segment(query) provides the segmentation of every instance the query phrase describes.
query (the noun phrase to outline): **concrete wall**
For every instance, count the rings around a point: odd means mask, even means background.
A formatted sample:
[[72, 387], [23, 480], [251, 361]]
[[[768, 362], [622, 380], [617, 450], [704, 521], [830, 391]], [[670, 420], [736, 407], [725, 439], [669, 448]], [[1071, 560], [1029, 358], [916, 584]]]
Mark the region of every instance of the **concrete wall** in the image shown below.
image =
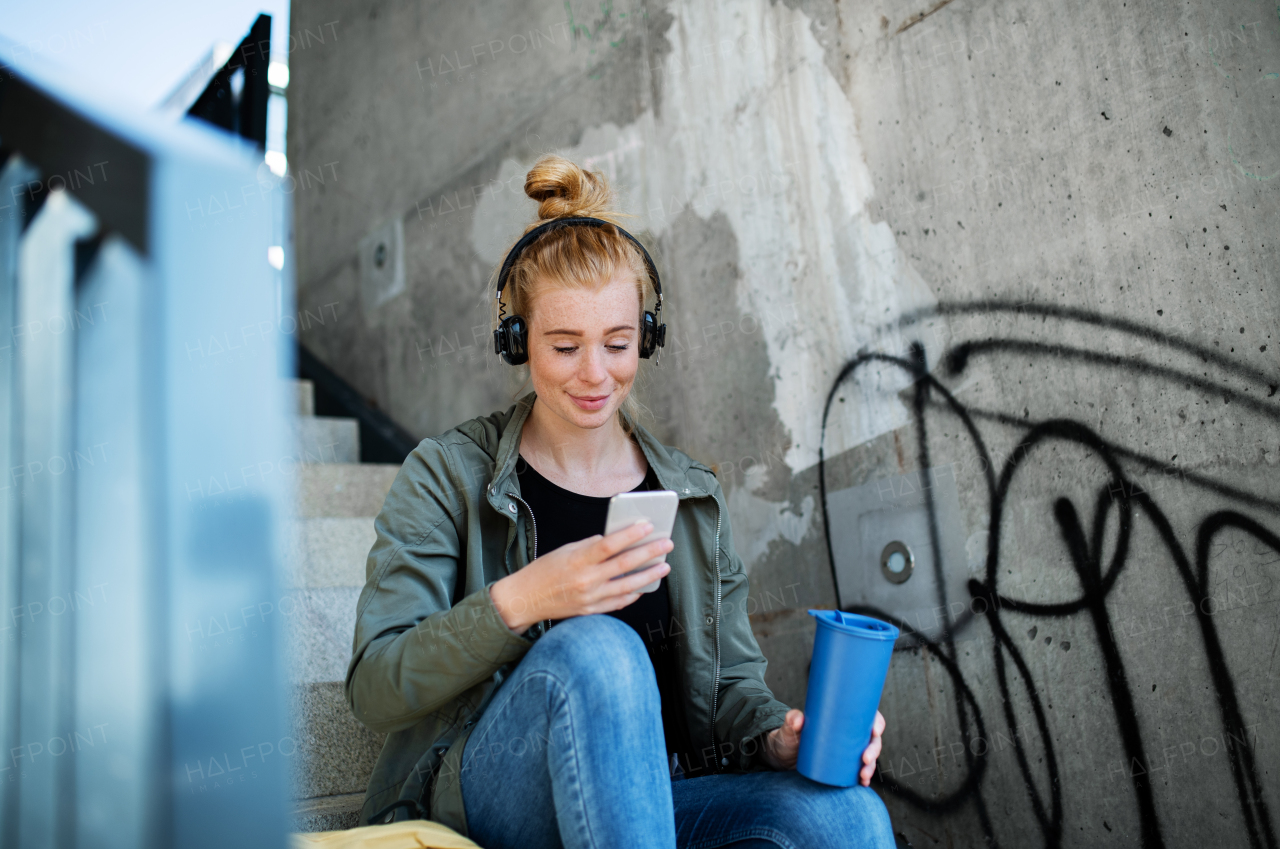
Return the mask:
[[[424, 436], [509, 404], [517, 387], [487, 347], [486, 277], [535, 210], [520, 190], [527, 167], [549, 149], [605, 171], [655, 252], [668, 292], [669, 345], [643, 391], [660, 437], [719, 465], [757, 602], [753, 616], [779, 697], [801, 705], [812, 629], [804, 608], [842, 604], [893, 618], [916, 635], [900, 643], [882, 705], [890, 723], [878, 787], [903, 835], [917, 846], [1275, 845], [1280, 807], [1276, 711], [1280, 534], [1280, 289], [1280, 21], [1274, 8], [1250, 0], [1149, 4], [980, 0], [860, 3], [388, 3], [365, 1], [298, 4], [291, 66], [289, 154], [296, 182], [297, 272], [303, 341], [410, 430]], [[379, 228], [403, 245], [403, 275], [361, 268], [360, 241]], [[890, 540], [906, 542], [917, 558], [909, 581], [887, 582], [877, 555]]]

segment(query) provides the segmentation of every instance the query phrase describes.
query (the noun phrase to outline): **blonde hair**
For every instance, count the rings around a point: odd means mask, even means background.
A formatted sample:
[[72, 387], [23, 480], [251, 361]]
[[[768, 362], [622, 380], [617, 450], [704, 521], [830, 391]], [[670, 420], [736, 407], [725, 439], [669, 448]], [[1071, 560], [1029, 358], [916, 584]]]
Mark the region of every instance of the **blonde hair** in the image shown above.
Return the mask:
[[[633, 243], [618, 231], [621, 219], [636, 217], [612, 209], [615, 198], [605, 176], [597, 171], [588, 171], [560, 155], [548, 154], [541, 156], [527, 174], [524, 189], [527, 196], [539, 202], [536, 221], [526, 227], [521, 236], [554, 219], [583, 216], [601, 219], [614, 226], [566, 226], [543, 233], [522, 252], [510, 269], [502, 295], [506, 315], [522, 315], [530, 323], [538, 293], [547, 287], [581, 289], [596, 292], [624, 270], [634, 279], [642, 313], [646, 303], [656, 298], [644, 259]], [[634, 394], [647, 370], [643, 358], [635, 382], [619, 410], [620, 423], [629, 435], [644, 407]], [[496, 330], [504, 313], [493, 295], [502, 265], [494, 267], [488, 289], [492, 313], [492, 330]], [[518, 239], [509, 244], [508, 253]]]

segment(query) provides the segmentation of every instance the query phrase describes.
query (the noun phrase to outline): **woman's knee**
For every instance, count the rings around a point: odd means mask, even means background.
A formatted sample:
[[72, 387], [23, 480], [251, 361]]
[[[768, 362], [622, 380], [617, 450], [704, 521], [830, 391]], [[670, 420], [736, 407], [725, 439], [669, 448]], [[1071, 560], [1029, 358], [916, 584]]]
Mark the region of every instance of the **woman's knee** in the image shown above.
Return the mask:
[[558, 623], [539, 638], [526, 657], [539, 667], [556, 673], [567, 681], [587, 683], [594, 688], [615, 688], [625, 691], [646, 691], [656, 687], [652, 665], [642, 641], [631, 627], [617, 618], [602, 613], [570, 618]]
[[841, 829], [853, 839], [847, 844], [838, 845], [892, 849], [895, 845], [890, 818], [887, 809], [879, 795], [869, 787], [855, 785], [847, 788], [841, 788], [830, 797], [830, 806], [827, 812], [832, 821], [842, 823]]
[[858, 785], [842, 788], [819, 785], [798, 776], [787, 804], [779, 807], [788, 812], [789, 822], [779, 824], [784, 832], [805, 846], [805, 841], [818, 841], [812, 845], [893, 849], [895, 843], [888, 811], [880, 797], [871, 788]]
[[851, 797], [850, 806], [853, 810], [853, 815], [867, 833], [876, 837], [876, 841], [869, 841], [867, 845], [891, 847], [895, 845], [890, 817], [887, 808], [879, 795], [869, 787], [855, 786], [846, 790], [854, 792], [846, 793]]

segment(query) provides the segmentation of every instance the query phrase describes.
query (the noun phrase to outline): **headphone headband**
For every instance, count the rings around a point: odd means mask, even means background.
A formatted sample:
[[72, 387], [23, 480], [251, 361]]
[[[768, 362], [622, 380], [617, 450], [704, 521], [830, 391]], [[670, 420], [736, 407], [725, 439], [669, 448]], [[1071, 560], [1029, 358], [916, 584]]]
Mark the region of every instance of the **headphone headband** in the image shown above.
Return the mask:
[[511, 268], [522, 252], [539, 236], [545, 232], [574, 224], [584, 224], [600, 228], [607, 225], [615, 228], [639, 249], [645, 261], [657, 298], [656, 311], [660, 311], [662, 303], [662, 293], [660, 281], [656, 268], [647, 250], [634, 236], [618, 225], [598, 218], [584, 216], [559, 218], [547, 222], [526, 233], [513, 247], [507, 256], [499, 274], [495, 299], [500, 300]]
[[[592, 217], [567, 217], [552, 220], [536, 227], [524, 235], [509, 252], [500, 270], [495, 298], [498, 302], [500, 315], [506, 310], [500, 298], [512, 267], [519, 256], [534, 240], [547, 231], [577, 224], [582, 224], [599, 228], [611, 225], [641, 251], [658, 300], [653, 312], [644, 311], [642, 302], [639, 353], [640, 358], [648, 358], [665, 344], [666, 325], [661, 322], [662, 293], [660, 280], [655, 266], [645, 247], [626, 230], [612, 222]], [[520, 365], [528, 361], [528, 328], [522, 315], [513, 315], [501, 319], [498, 327], [494, 332], [494, 351], [511, 365]]]

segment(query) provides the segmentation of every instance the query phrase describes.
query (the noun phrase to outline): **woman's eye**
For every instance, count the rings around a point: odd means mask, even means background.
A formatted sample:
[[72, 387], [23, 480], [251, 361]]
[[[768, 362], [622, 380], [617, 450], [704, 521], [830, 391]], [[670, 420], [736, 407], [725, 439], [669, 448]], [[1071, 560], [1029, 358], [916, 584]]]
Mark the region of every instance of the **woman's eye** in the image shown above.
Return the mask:
[[[577, 346], [567, 347], [552, 346], [554, 351], [561, 354], [571, 354], [577, 351]], [[614, 352], [621, 352], [625, 351], [629, 348], [629, 344], [622, 344], [618, 345], [605, 345], [607, 349]]]

